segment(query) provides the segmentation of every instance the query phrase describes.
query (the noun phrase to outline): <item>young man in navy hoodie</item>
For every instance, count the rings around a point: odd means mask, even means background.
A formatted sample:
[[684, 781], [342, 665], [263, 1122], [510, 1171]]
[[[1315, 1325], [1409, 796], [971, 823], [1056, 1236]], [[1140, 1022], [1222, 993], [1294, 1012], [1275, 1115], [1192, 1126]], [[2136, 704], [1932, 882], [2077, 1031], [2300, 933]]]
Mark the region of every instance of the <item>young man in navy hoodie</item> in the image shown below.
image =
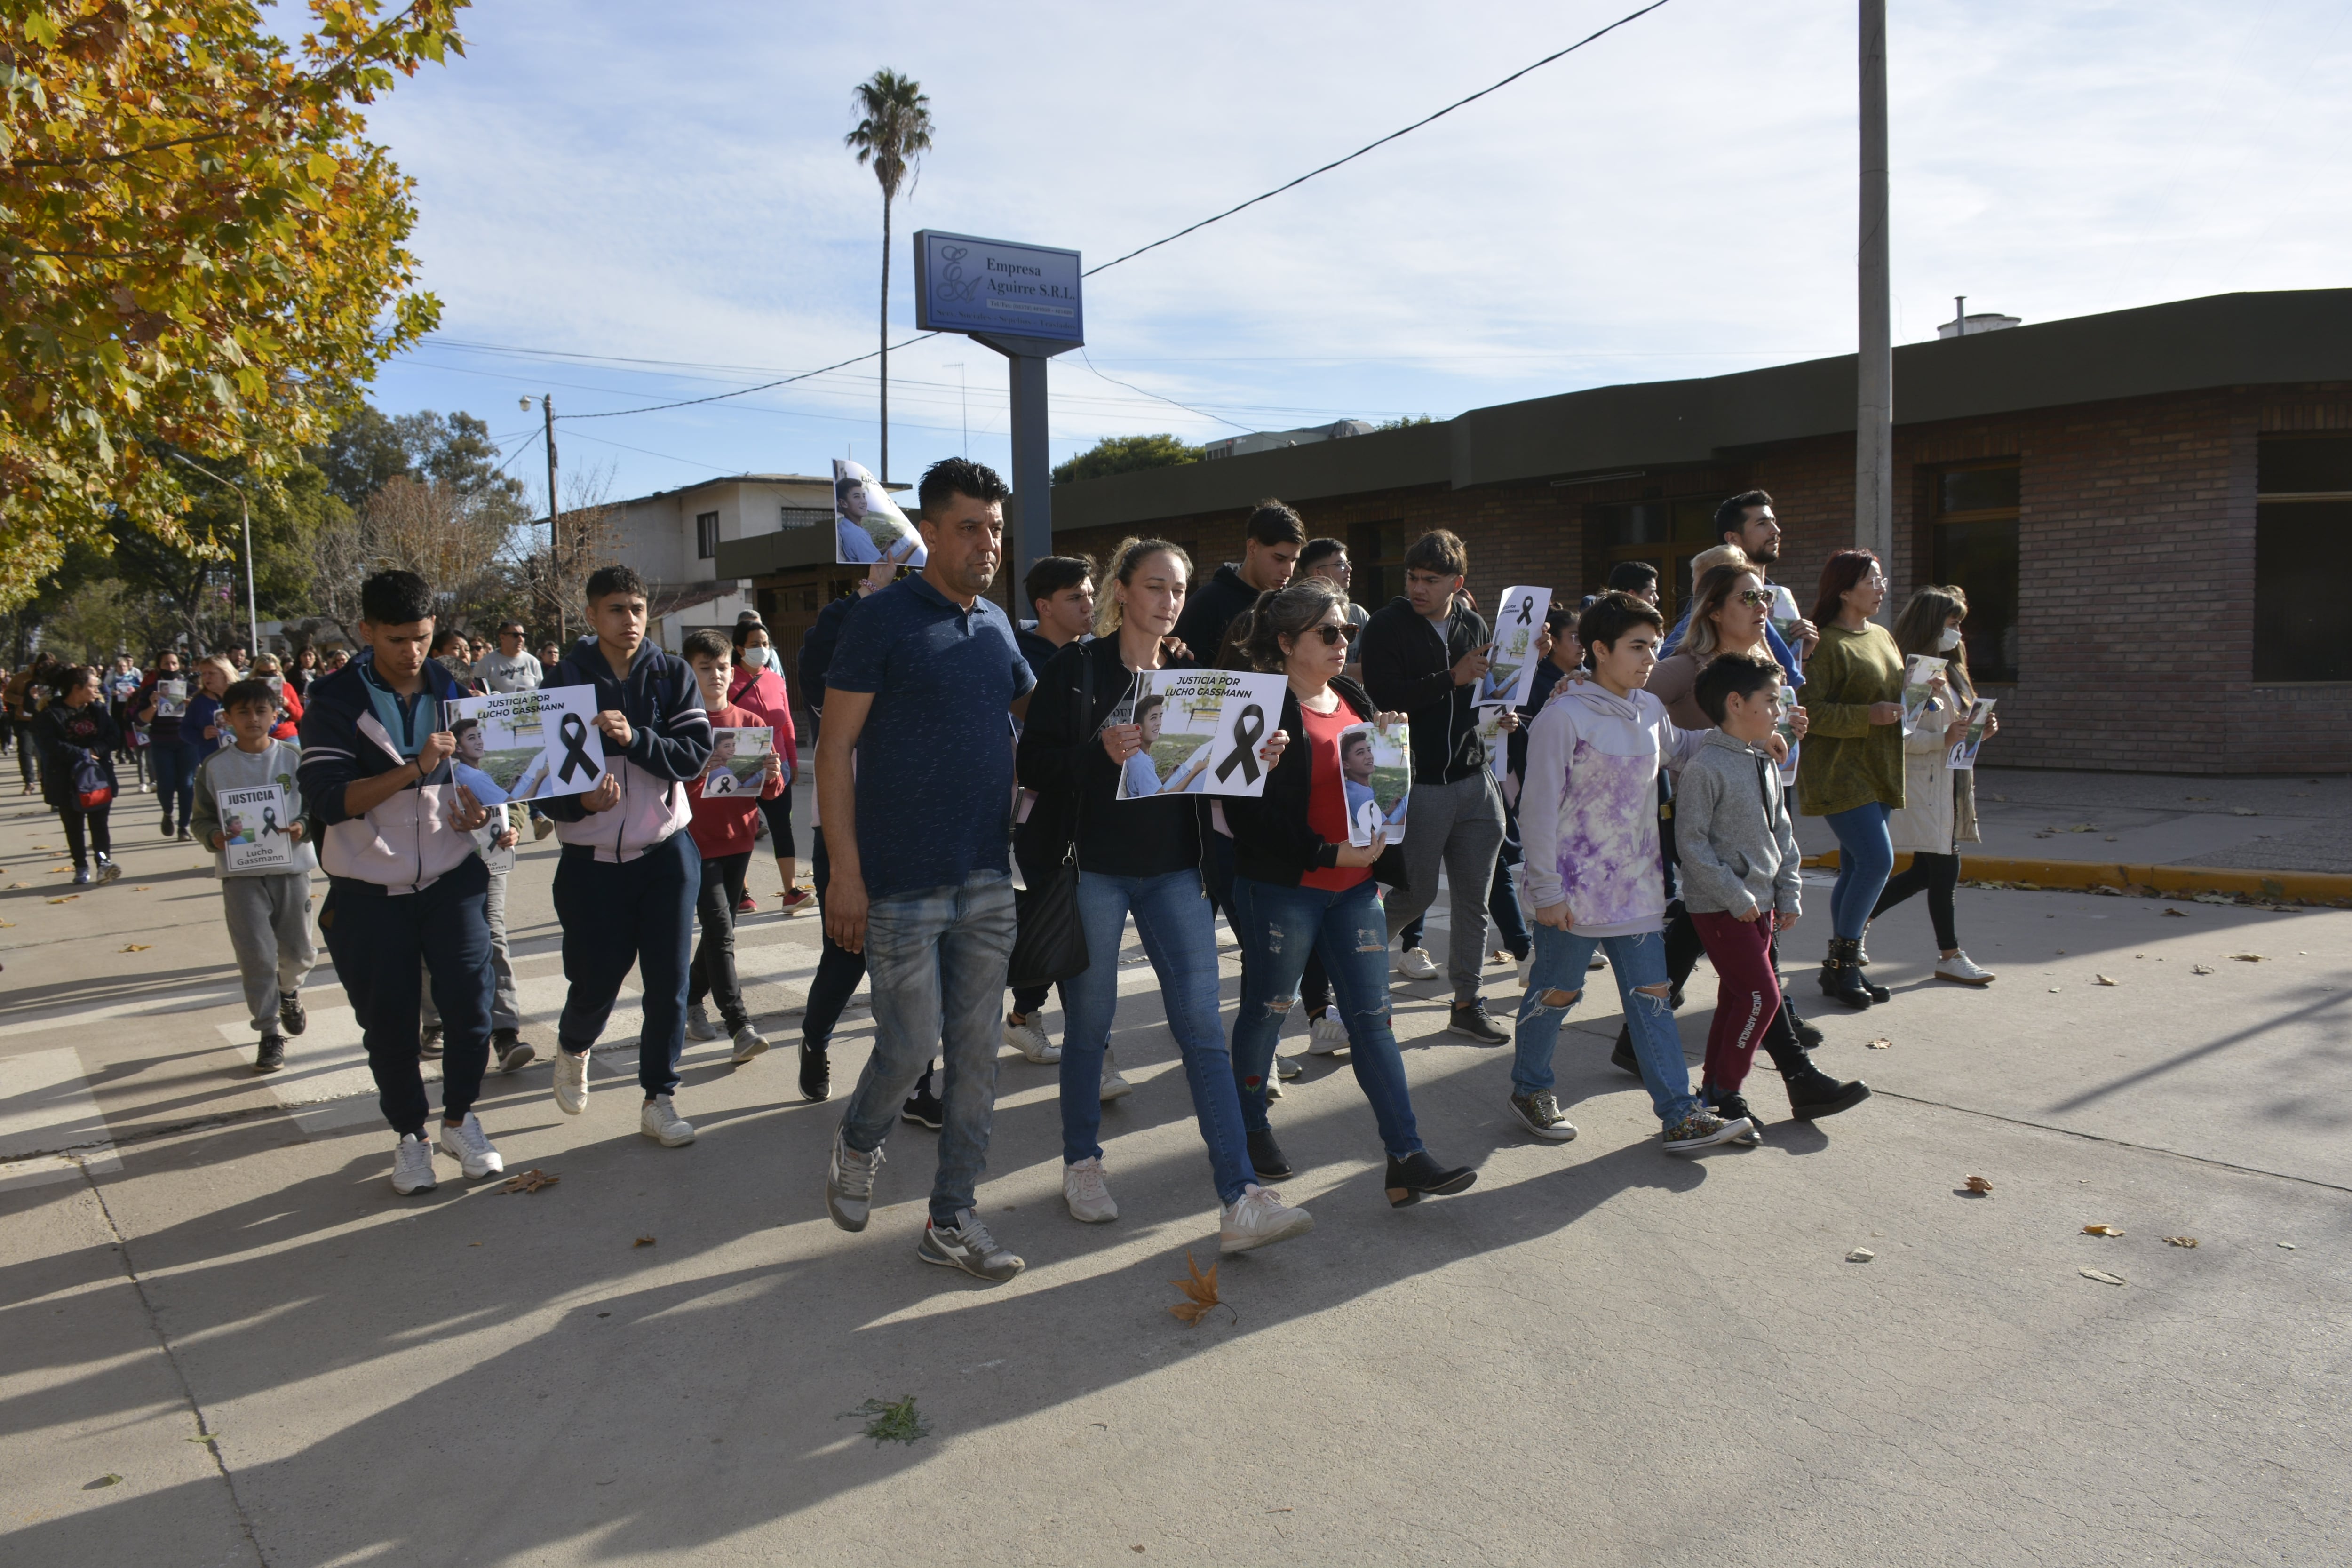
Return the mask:
[[488, 875], [472, 837], [489, 814], [454, 777], [450, 762], [456, 744], [443, 706], [462, 694], [446, 670], [425, 655], [434, 632], [434, 596], [425, 580], [411, 572], [377, 573], [361, 585], [361, 657], [314, 682], [300, 726], [299, 792], [323, 832], [316, 847], [330, 886], [318, 920], [360, 1026], [383, 1110], [398, 1136], [392, 1185], [401, 1195], [434, 1188], [434, 1145], [425, 1140], [429, 1110], [419, 1066], [420, 988], [427, 974], [445, 1030], [441, 1147], [472, 1180], [500, 1173], [503, 1163], [472, 1111], [488, 1056], [494, 977], [485, 905]]
[[675, 1111], [673, 1098], [683, 1042], [701, 858], [688, 830], [693, 812], [686, 783], [702, 776], [712, 751], [713, 733], [693, 672], [684, 661], [646, 640], [647, 596], [644, 581], [627, 565], [597, 569], [585, 584], [592, 634], [574, 644], [546, 684], [551, 688], [593, 686], [605, 773], [593, 790], [543, 801], [562, 844], [553, 890], [569, 993], [559, 1024], [553, 1093], [560, 1111], [577, 1116], [586, 1109], [588, 1059], [633, 963], [641, 972], [643, 1020], [640, 1040], [641, 1132], [668, 1148], [693, 1142], [697, 1131]]

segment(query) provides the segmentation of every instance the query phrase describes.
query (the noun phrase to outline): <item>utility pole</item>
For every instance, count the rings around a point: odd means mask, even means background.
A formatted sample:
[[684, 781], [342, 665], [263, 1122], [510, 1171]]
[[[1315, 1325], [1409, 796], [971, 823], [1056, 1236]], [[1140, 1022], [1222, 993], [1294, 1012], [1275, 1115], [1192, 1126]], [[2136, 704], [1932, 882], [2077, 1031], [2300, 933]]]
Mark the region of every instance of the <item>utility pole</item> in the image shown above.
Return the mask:
[[[1858, 303], [1858, 355], [1855, 543], [1874, 552], [1890, 577], [1893, 572], [1892, 372], [1888, 219], [1887, 86], [1885, 0], [1860, 0], [1860, 217], [1857, 261]], [[1890, 620], [1896, 599], [1890, 590], [1882, 609], [1882, 618]]]
[[257, 655], [263, 651], [258, 636], [257, 605], [250, 521], [249, 499], [244, 487], [219, 475], [173, 448], [166, 448], [190, 467], [234, 490], [239, 497], [242, 519], [246, 582], [248, 609], [248, 654]]
[[550, 555], [551, 572], [556, 591], [559, 649], [566, 647], [566, 607], [563, 601], [563, 580], [560, 537], [558, 489], [558, 460], [553, 421], [551, 395], [542, 395], [548, 492], [550, 503]]

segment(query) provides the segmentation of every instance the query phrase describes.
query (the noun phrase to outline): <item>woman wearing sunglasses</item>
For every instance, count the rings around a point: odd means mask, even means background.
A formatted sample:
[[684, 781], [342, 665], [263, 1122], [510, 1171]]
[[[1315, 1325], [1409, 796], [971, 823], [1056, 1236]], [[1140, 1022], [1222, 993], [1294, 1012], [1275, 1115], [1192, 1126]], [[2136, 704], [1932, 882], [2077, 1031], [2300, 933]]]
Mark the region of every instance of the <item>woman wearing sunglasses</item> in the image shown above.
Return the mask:
[[1476, 1180], [1474, 1169], [1444, 1167], [1424, 1149], [1417, 1131], [1401, 1056], [1389, 1019], [1387, 920], [1373, 885], [1403, 886], [1402, 850], [1377, 835], [1369, 847], [1350, 845], [1340, 739], [1343, 731], [1367, 721], [1395, 723], [1402, 715], [1377, 712], [1363, 688], [1342, 675], [1355, 634], [1341, 594], [1322, 578], [1308, 577], [1259, 597], [1238, 645], [1255, 669], [1285, 674], [1288, 683], [1278, 728], [1293, 739], [1267, 776], [1263, 796], [1223, 801], [1235, 845], [1234, 911], [1244, 957], [1242, 992], [1231, 1043], [1252, 1163], [1262, 1178], [1285, 1178], [1290, 1170], [1267, 1125], [1265, 1088], [1281, 1024], [1293, 1005], [1310, 950], [1321, 956], [1350, 1046], [1350, 1066], [1372, 1109], [1388, 1161], [1384, 1190], [1393, 1207], [1465, 1190]]

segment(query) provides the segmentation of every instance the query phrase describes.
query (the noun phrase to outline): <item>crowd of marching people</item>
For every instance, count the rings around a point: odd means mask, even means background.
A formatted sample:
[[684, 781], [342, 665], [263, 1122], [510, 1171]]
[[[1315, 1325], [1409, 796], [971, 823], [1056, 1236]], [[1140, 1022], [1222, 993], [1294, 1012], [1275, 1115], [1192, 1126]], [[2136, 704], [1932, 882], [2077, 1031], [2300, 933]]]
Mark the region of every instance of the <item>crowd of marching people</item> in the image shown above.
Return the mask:
[[[938, 1131], [922, 1259], [1000, 1282], [1024, 1267], [978, 1217], [1002, 1047], [1058, 1069], [1065, 1203], [1076, 1222], [1116, 1219], [1102, 1107], [1131, 1091], [1109, 1048], [1130, 922], [1182, 1064], [1229, 1253], [1302, 1236], [1314, 1221], [1275, 1185], [1292, 1175], [1271, 1112], [1301, 1067], [1277, 1048], [1295, 1011], [1308, 1055], [1347, 1055], [1398, 1207], [1470, 1188], [1475, 1164], [1425, 1143], [1391, 1021], [1391, 973], [1448, 985], [1448, 1032], [1510, 1053], [1507, 1112], [1533, 1139], [1575, 1138], [1554, 1086], [1560, 1026], [1604, 968], [1623, 1012], [1612, 1061], [1643, 1081], [1667, 1153], [1762, 1142], [1768, 1119], [1747, 1088], [1760, 1048], [1802, 1120], [1850, 1110], [1871, 1093], [1813, 1065], [1821, 1036], [1781, 991], [1780, 949], [1805, 911], [1794, 816], [1822, 817], [1840, 846], [1818, 985], [1826, 1002], [1858, 1010], [1890, 999], [1867, 975], [1869, 921], [1925, 892], [1943, 980], [1989, 984], [1954, 929], [1959, 846], [1976, 837], [1969, 772], [1949, 767], [1948, 728], [1971, 710], [1957, 589], [1923, 588], [1886, 629], [1884, 567], [1865, 550], [1833, 553], [1808, 609], [1774, 577], [1780, 527], [1761, 490], [1724, 500], [1676, 626], [1664, 624], [1654, 567], [1622, 565], [1602, 591], [1549, 612], [1528, 701], [1496, 714], [1476, 706], [1496, 639], [1465, 586], [1467, 550], [1443, 529], [1410, 546], [1399, 598], [1370, 612], [1349, 601], [1347, 550], [1272, 500], [1248, 519], [1241, 560], [1209, 572], [1165, 539], [1129, 539], [1106, 563], [1051, 555], [1028, 570], [1018, 624], [987, 595], [1003, 562], [1004, 482], [988, 468], [951, 458], [920, 482], [921, 570], [880, 564], [821, 614], [798, 651], [814, 779], [813, 891], [798, 887], [790, 788], [803, 763], [778, 651], [756, 614], [667, 651], [647, 637], [647, 586], [625, 565], [589, 576], [586, 636], [532, 652], [519, 622], [480, 639], [436, 626], [431, 585], [396, 570], [364, 582], [355, 654], [159, 656], [146, 670], [36, 661], [1, 687], [25, 781], [62, 819], [79, 884], [116, 878], [109, 816], [125, 773], [159, 805], [163, 837], [211, 849], [257, 1040], [255, 1070], [276, 1071], [308, 1021], [301, 991], [324, 937], [394, 1135], [394, 1190], [431, 1190], [440, 1159], [477, 1180], [504, 1168], [475, 1107], [486, 1076], [532, 1063], [505, 936], [509, 879], [523, 835], [560, 839], [552, 891], [567, 990], [551, 1049], [556, 1109], [589, 1113], [589, 1060], [633, 968], [642, 987], [639, 1130], [665, 1148], [696, 1140], [676, 1100], [685, 1041], [725, 1039], [738, 1067], [767, 1052], [737, 975], [733, 937], [762, 836], [779, 867], [782, 912], [821, 907], [823, 944], [800, 1020], [799, 1092], [831, 1098], [831, 1038], [856, 987], [869, 985], [876, 1036], [833, 1136], [822, 1200], [839, 1227], [866, 1229], [898, 1123]], [[1196, 667], [1282, 677], [1280, 712], [1254, 744], [1262, 793], [1230, 796], [1121, 789], [1162, 721], [1146, 677]], [[602, 774], [585, 793], [510, 799], [483, 770], [482, 731], [452, 701], [544, 689], [591, 689]], [[1409, 724], [1410, 805], [1401, 837], [1351, 835], [1345, 734]], [[221, 800], [260, 784], [281, 791], [293, 865], [232, 866]], [[1674, 1016], [1702, 954], [1718, 986], [1703, 1065], [1694, 1082]], [[766, 727], [774, 736], [751, 784], [712, 787], [715, 732]], [[1924, 714], [1904, 715], [1906, 656], [1944, 659]], [[1220, 997], [1219, 919], [1240, 947], [1240, 992], [1229, 1017]], [[1496, 958], [1516, 966], [1516, 1007], [1489, 1015], [1483, 973]], [[1421, 934], [1444, 878], [1451, 926], [1442, 971]], [[437, 1122], [421, 1064], [439, 1060]], [[1058, 994], [1062, 1040], [1042, 1021]]]

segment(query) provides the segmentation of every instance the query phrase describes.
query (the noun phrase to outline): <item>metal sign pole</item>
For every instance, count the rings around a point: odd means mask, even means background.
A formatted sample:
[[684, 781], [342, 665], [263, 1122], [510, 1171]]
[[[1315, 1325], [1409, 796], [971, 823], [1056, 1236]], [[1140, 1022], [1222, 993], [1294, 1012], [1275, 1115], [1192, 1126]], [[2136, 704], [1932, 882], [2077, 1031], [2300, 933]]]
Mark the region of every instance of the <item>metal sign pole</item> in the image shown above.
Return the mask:
[[1070, 346], [1048, 341], [974, 333], [973, 340], [1007, 356], [1009, 366], [1013, 495], [1006, 557], [1008, 576], [1018, 583], [1035, 561], [1054, 553], [1051, 507], [1051, 473], [1046, 362]]

